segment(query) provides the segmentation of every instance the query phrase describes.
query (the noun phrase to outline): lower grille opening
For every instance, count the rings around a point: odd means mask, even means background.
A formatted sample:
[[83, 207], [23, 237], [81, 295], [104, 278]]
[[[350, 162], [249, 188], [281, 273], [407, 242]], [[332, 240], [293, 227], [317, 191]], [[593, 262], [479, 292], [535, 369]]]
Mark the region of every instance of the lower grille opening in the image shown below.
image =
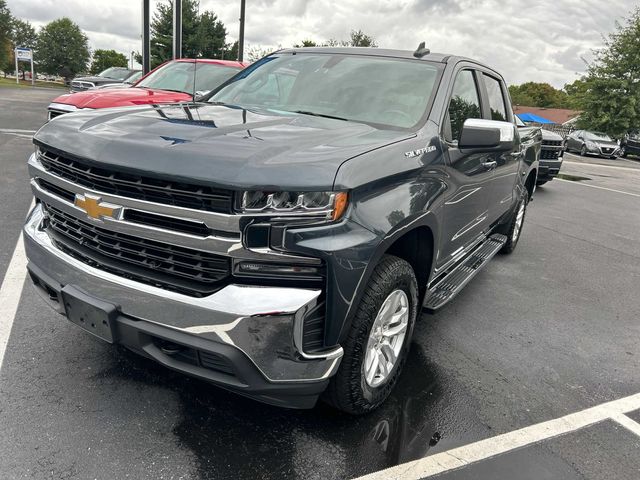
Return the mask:
[[179, 361], [195, 366], [201, 367], [231, 376], [236, 376], [233, 368], [227, 359], [217, 354], [196, 349], [158, 338], [154, 338], [153, 342], [162, 352]]

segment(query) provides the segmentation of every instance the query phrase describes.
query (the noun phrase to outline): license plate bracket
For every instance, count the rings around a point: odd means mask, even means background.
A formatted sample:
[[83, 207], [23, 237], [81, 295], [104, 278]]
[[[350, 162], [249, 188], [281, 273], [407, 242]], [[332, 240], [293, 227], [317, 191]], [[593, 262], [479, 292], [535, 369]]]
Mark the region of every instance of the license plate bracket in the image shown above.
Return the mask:
[[118, 314], [116, 306], [87, 294], [73, 285], [66, 285], [61, 292], [67, 318], [73, 323], [104, 341], [110, 343], [114, 343], [115, 339], [115, 324]]

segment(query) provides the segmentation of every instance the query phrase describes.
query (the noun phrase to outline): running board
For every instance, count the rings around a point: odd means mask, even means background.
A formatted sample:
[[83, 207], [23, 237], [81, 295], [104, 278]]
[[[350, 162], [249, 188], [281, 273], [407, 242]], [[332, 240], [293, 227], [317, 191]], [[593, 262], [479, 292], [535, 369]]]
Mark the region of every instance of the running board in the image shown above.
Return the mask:
[[423, 308], [431, 311], [439, 309], [456, 296], [462, 289], [493, 257], [504, 245], [508, 239], [505, 235], [497, 234], [493, 234], [480, 244], [464, 259], [443, 278], [434, 285], [429, 288], [426, 293]]

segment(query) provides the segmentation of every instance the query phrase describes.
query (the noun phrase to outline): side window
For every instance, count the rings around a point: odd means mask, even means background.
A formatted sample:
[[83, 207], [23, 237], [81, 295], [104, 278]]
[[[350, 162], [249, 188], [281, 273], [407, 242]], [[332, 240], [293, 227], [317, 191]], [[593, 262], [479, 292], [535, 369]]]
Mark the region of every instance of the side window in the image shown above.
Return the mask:
[[490, 76], [483, 74], [484, 81], [487, 91], [492, 120], [507, 121], [507, 117], [505, 103], [500, 81]]
[[454, 85], [453, 90], [448, 109], [448, 118], [450, 125], [450, 131], [446, 135], [448, 141], [457, 141], [460, 137], [463, 125], [466, 119], [473, 118], [482, 118], [480, 104], [479, 96], [474, 76], [472, 70], [462, 70], [457, 75]]

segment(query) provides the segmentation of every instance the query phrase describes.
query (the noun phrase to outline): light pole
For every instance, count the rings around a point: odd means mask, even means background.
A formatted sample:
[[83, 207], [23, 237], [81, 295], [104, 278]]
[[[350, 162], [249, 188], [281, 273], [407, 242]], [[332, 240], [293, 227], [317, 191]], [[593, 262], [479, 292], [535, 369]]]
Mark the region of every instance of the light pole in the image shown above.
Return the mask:
[[239, 39], [238, 52], [238, 61], [243, 62], [244, 44], [244, 37], [245, 15], [245, 0], [241, 0], [240, 21]]

